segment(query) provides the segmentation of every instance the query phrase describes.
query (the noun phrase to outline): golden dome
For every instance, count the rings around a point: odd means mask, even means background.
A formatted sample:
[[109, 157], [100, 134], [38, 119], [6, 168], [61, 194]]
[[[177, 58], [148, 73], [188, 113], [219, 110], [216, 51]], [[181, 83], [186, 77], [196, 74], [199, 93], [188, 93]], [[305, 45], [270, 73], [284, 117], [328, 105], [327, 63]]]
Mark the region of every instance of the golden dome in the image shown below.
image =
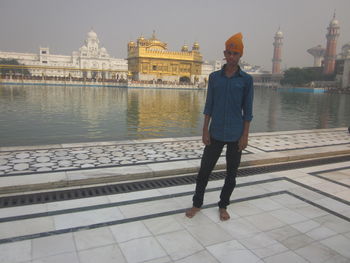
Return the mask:
[[162, 42], [156, 39], [151, 39], [151, 43], [158, 44]]
[[185, 44], [184, 44], [181, 49], [182, 52], [187, 52], [188, 50], [188, 46]]
[[192, 48], [194, 50], [199, 50], [200, 47], [197, 41], [195, 41]]

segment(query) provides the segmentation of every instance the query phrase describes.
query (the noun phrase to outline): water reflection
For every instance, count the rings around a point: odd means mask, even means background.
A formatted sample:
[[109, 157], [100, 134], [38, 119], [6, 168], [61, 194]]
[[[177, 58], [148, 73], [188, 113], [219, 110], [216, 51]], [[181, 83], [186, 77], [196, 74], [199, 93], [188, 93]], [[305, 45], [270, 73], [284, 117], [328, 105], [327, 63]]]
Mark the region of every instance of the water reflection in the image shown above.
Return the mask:
[[270, 98], [269, 96], [268, 111], [268, 115], [267, 126], [270, 131], [276, 130], [277, 128], [277, 106], [279, 105], [278, 100], [277, 94], [276, 92], [272, 92]]
[[281, 92], [273, 90], [261, 88], [255, 88], [254, 115], [254, 119], [252, 123], [253, 131], [270, 131], [287, 130], [308, 129], [329, 128], [350, 126], [350, 96], [347, 94], [324, 94], [302, 93], [297, 93]]
[[129, 89], [128, 92], [127, 114], [128, 130], [128, 135], [135, 136], [139, 138], [174, 136], [179, 136], [180, 134], [193, 135], [191, 136], [198, 135], [198, 128], [201, 124], [202, 117], [202, 105], [204, 104], [205, 96], [205, 91], [173, 90], [161, 90], [157, 89], [153, 90], [139, 89]]
[[[202, 113], [205, 101], [206, 92], [193, 90], [128, 89], [124, 88], [78, 87], [54, 87], [32, 86], [22, 87], [0, 86], [0, 145], [24, 145], [116, 140], [143, 138], [193, 136], [201, 134], [203, 117]], [[254, 118], [251, 126], [253, 132], [341, 127], [350, 126], [350, 95], [330, 94], [291, 93], [261, 88], [255, 88], [254, 111]]]

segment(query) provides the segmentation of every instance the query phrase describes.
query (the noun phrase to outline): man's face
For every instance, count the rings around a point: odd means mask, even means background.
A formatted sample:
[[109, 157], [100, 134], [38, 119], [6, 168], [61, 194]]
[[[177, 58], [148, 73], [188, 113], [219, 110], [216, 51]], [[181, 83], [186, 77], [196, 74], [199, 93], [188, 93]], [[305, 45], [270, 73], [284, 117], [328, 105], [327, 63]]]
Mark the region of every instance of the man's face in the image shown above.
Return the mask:
[[239, 52], [229, 51], [230, 50], [225, 50], [224, 53], [225, 58], [227, 62], [227, 64], [230, 64], [235, 66], [236, 65], [237, 65], [240, 59], [241, 55]]

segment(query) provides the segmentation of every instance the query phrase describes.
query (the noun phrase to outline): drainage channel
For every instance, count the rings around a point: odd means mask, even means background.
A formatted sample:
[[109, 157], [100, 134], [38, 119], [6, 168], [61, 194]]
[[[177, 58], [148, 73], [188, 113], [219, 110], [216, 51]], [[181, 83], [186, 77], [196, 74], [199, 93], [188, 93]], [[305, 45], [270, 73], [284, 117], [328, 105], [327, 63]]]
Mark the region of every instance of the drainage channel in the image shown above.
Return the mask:
[[[28, 194], [17, 195], [5, 197], [0, 197], [0, 208], [5, 208], [18, 206], [29, 205], [52, 202], [76, 199], [123, 193], [144, 190], [191, 184], [195, 183], [196, 178], [196, 174], [191, 175], [148, 180], [108, 185], [82, 188], [47, 192]], [[253, 167], [242, 168], [238, 170], [238, 176], [240, 177], [281, 171], [308, 167], [340, 162], [350, 161], [350, 155], [342, 156], [302, 161], [290, 163], [286, 163]], [[213, 172], [209, 180], [215, 180], [224, 179], [226, 172]]]

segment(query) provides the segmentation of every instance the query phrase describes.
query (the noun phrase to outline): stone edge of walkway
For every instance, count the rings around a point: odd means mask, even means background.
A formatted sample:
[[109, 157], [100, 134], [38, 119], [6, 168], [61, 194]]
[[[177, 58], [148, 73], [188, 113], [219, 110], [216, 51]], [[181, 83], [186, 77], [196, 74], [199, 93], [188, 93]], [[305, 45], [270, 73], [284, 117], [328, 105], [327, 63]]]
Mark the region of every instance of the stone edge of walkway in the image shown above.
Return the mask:
[[[57, 144], [42, 145], [24, 146], [13, 146], [5, 147], [7, 146], [0, 147], [0, 152], [18, 151], [33, 150], [40, 150], [59, 149], [79, 147], [98, 147], [110, 145], [140, 144], [144, 143], [161, 142], [171, 142], [191, 140], [201, 140], [201, 136], [195, 136], [191, 137], [164, 138], [145, 139], [129, 140], [112, 141], [92, 142], [71, 143]], [[338, 128], [324, 129], [302, 130], [285, 131], [263, 132], [251, 133], [250, 135], [251, 137], [264, 136], [288, 135], [292, 134], [307, 133], [322, 133], [326, 132], [347, 131], [349, 127], [342, 127]]]
[[[149, 164], [162, 167], [171, 166], [178, 166], [183, 168], [169, 169], [161, 169], [155, 170], [150, 169], [149, 165], [142, 165], [94, 169], [63, 172], [64, 171], [51, 173], [25, 175], [21, 176], [7, 177], [8, 179], [20, 182], [22, 178], [37, 180], [40, 177], [46, 179], [46, 182], [34, 183], [16, 183], [10, 186], [0, 187], [0, 195], [8, 194], [23, 193], [33, 191], [42, 191], [60, 188], [63, 190], [70, 187], [86, 186], [98, 184], [103, 184], [120, 183], [132, 180], [151, 179], [160, 177], [171, 176], [177, 176], [183, 174], [197, 173], [200, 160], [190, 160], [188, 161], [180, 161]], [[332, 146], [318, 148], [319, 152], [312, 152], [312, 149], [304, 150], [294, 150], [283, 152], [264, 153], [248, 155], [243, 156], [241, 167], [256, 166], [290, 162], [310, 159], [323, 158], [345, 155], [350, 155], [350, 149], [345, 148], [332, 151]], [[226, 168], [224, 158], [221, 158], [214, 170], [221, 170]], [[268, 158], [260, 158], [265, 155]]]

